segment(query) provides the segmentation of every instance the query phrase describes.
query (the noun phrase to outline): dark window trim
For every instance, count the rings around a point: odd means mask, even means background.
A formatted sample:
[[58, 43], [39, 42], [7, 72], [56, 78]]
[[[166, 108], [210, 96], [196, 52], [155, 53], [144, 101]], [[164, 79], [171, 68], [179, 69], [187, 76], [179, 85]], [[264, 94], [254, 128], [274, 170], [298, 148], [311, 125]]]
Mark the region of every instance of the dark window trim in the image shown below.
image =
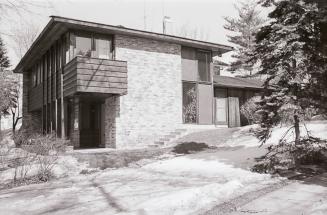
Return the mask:
[[198, 62], [197, 74], [197, 78], [198, 82], [205, 83], [211, 83], [212, 81], [212, 76], [211, 71], [212, 73], [210, 66], [211, 68], [212, 58], [212, 51], [208, 50], [198, 49], [194, 50], [196, 51], [196, 60], [199, 62], [198, 54], [199, 52], [206, 53], [209, 55], [209, 68], [208, 73], [209, 79], [208, 81], [204, 81], [200, 80], [200, 77], [199, 64]]
[[199, 99], [198, 99], [199, 97], [198, 84], [200, 84], [196, 81], [186, 81], [182, 80], [182, 117], [183, 115], [183, 84], [186, 83], [195, 84], [196, 96], [197, 103], [196, 108], [196, 122], [194, 123], [185, 123], [183, 117], [182, 118], [182, 122], [183, 124], [198, 125], [199, 123]]
[[[109, 40], [111, 45], [110, 50], [111, 56], [109, 56], [109, 60], [113, 60], [115, 59], [115, 55], [114, 50], [115, 50], [114, 43], [114, 34], [109, 34], [97, 33], [86, 31], [80, 30], [82, 31], [72, 30], [74, 31], [69, 31], [65, 34], [66, 38], [65, 51], [65, 65], [66, 65], [72, 60], [77, 56], [75, 56], [71, 59], [67, 59], [66, 57], [66, 53], [67, 51], [71, 52], [70, 48], [71, 44], [74, 48], [76, 48], [76, 41], [73, 42], [74, 44], [69, 43], [71, 42], [71, 36], [73, 36], [87, 37], [91, 39], [91, 52], [94, 52], [96, 47], [95, 44], [95, 40], [98, 39]], [[71, 55], [71, 53], [69, 53], [69, 58]], [[96, 58], [99, 59], [103, 59], [101, 58]]]

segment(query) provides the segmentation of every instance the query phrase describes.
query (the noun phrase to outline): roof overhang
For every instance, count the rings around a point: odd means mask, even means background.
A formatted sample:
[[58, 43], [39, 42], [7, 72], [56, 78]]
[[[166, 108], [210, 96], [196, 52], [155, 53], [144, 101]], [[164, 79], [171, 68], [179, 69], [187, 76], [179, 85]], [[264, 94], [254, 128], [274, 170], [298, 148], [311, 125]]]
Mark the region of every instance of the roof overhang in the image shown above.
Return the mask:
[[263, 85], [263, 81], [256, 79], [250, 79], [235, 77], [219, 76], [215, 76], [214, 79], [214, 85], [215, 87], [228, 88], [248, 89], [257, 90], [261, 90], [264, 88]]
[[46, 52], [53, 42], [59, 39], [61, 35], [69, 30], [79, 30], [90, 31], [98, 33], [109, 34], [115, 34], [126, 35], [162, 41], [179, 44], [183, 46], [187, 46], [202, 49], [210, 50], [219, 55], [233, 50], [232, 46], [228, 46], [215, 43], [208, 42], [186, 38], [158, 33], [139, 30], [124, 27], [120, 26], [116, 26], [74, 19], [56, 16], [51, 16], [51, 20], [49, 22], [40, 34], [27, 52], [23, 57], [14, 70], [14, 72], [18, 73], [22, 73], [24, 70], [24, 68], [28, 68]]

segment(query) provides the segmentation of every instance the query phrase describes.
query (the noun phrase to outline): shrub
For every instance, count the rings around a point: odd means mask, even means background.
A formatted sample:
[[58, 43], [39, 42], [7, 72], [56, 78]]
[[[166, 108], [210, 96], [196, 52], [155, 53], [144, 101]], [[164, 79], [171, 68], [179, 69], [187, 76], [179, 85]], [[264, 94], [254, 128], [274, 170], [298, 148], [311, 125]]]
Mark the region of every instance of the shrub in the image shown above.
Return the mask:
[[[31, 134], [23, 130], [18, 132], [14, 136], [16, 147], [18, 144], [21, 148], [14, 148], [14, 153], [11, 154], [11, 160], [6, 162], [11, 163], [11, 167], [14, 168], [13, 184], [24, 184], [26, 180], [26, 182], [32, 181], [34, 184], [36, 180], [40, 182], [46, 182], [53, 176], [52, 171], [58, 159], [60, 153], [65, 152], [65, 146], [69, 143], [66, 140], [58, 139], [53, 135], [49, 135]], [[35, 172], [36, 170], [36, 175], [30, 177], [32, 168]]]
[[277, 145], [273, 145], [268, 148], [268, 153], [264, 156], [262, 160], [257, 163], [252, 169], [252, 170], [256, 172], [267, 173], [277, 173], [282, 170], [297, 168], [301, 165], [321, 165], [327, 162], [327, 156], [326, 158], [327, 148], [327, 144], [326, 140], [321, 140], [321, 139], [308, 136], [300, 140], [298, 144], [295, 144], [293, 140], [293, 142], [287, 142], [284, 140], [280, 141]]
[[13, 139], [15, 143], [16, 147], [20, 147], [22, 145], [27, 145], [29, 141], [29, 139], [32, 135], [32, 133], [25, 129], [20, 129], [18, 132], [17, 130], [13, 136]]
[[6, 139], [2, 139], [4, 140], [0, 140], [0, 171], [8, 168], [8, 158], [13, 148], [10, 144], [8, 140]]
[[56, 138], [54, 135], [43, 135], [35, 134], [30, 137], [28, 142], [27, 140], [28, 145], [23, 145], [22, 148], [31, 153], [35, 155], [35, 162], [38, 168], [38, 172], [37, 176], [40, 181], [47, 181], [51, 178], [52, 174], [52, 170], [55, 165], [58, 158], [59, 154], [65, 151], [65, 146], [67, 145], [68, 141]]
[[180, 144], [179, 144], [174, 147], [172, 151], [175, 153], [180, 154], [190, 154], [192, 152], [201, 151], [205, 149], [208, 149], [209, 147], [208, 145], [204, 143], [190, 142], [185, 142]]
[[254, 124], [254, 123], [259, 121], [260, 119], [260, 115], [257, 113], [256, 112], [258, 108], [257, 102], [261, 99], [260, 98], [259, 96], [256, 96], [249, 99], [241, 106], [240, 110], [241, 114], [245, 117], [249, 125], [250, 124]]
[[[286, 104], [282, 106], [278, 112], [279, 117], [280, 115], [280, 120], [281, 126], [283, 125], [287, 125], [294, 124], [294, 110], [296, 107], [291, 104]], [[300, 121], [304, 121], [311, 120], [313, 116], [315, 116], [317, 112], [317, 110], [313, 108], [307, 108], [302, 111], [301, 112], [299, 116], [300, 120]]]

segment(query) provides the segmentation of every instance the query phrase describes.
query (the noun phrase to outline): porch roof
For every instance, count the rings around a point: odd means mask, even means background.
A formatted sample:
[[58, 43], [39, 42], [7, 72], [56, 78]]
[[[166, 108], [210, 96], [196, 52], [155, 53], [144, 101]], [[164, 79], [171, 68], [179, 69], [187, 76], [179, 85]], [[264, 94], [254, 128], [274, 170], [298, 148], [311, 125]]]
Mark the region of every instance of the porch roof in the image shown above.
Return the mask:
[[237, 77], [220, 76], [216, 75], [218, 76], [214, 76], [214, 86], [228, 88], [240, 88], [259, 89], [263, 89], [263, 81], [256, 79], [241, 78]]

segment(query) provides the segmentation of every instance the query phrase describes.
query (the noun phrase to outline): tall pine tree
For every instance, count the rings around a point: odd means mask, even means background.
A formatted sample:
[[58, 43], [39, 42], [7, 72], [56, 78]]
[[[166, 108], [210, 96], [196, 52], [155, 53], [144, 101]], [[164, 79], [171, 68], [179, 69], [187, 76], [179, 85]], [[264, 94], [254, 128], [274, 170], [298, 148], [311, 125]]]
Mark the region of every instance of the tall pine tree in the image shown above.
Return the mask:
[[5, 49], [1, 36], [0, 39], [0, 72], [1, 72], [10, 66], [9, 58], [8, 58], [6, 49]]
[[226, 22], [224, 28], [233, 33], [228, 36], [230, 42], [236, 45], [235, 48], [235, 52], [232, 56], [235, 60], [230, 65], [229, 70], [240, 74], [245, 76], [252, 75], [253, 71], [253, 62], [249, 61], [250, 57], [249, 54], [253, 51], [255, 43], [255, 36], [258, 31], [265, 21], [260, 16], [260, 11], [258, 7], [257, 3], [252, 0], [246, 0], [238, 4], [240, 5], [234, 5], [238, 12], [238, 18], [226, 17], [224, 18]]
[[[275, 155], [284, 151], [285, 144], [288, 144], [288, 149], [292, 151], [290, 154], [295, 155], [299, 158], [303, 157], [309, 150], [304, 150], [321, 141], [307, 133], [305, 138], [300, 131], [300, 125], [307, 110], [311, 108], [317, 108], [321, 110], [327, 110], [327, 95], [323, 94], [323, 90], [327, 85], [327, 52], [323, 49], [327, 46], [322, 39], [322, 34], [325, 23], [326, 25], [327, 10], [318, 8], [315, 4], [311, 4], [300, 0], [282, 0], [278, 1], [274, 1], [275, 6], [273, 11], [268, 16], [273, 20], [258, 32], [257, 37], [255, 51], [256, 57], [261, 63], [261, 67], [259, 73], [268, 77], [265, 82], [264, 87], [264, 92], [261, 99], [258, 112], [261, 116], [260, 128], [257, 132], [257, 136], [264, 144], [271, 135], [272, 128], [280, 123], [283, 117], [281, 113], [286, 112], [293, 117], [292, 125], [288, 131], [294, 133], [294, 140], [289, 142], [281, 137], [279, 145], [270, 147], [270, 151]], [[267, 0], [262, 3], [271, 3], [271, 0]], [[326, 148], [326, 142], [322, 145]]]

